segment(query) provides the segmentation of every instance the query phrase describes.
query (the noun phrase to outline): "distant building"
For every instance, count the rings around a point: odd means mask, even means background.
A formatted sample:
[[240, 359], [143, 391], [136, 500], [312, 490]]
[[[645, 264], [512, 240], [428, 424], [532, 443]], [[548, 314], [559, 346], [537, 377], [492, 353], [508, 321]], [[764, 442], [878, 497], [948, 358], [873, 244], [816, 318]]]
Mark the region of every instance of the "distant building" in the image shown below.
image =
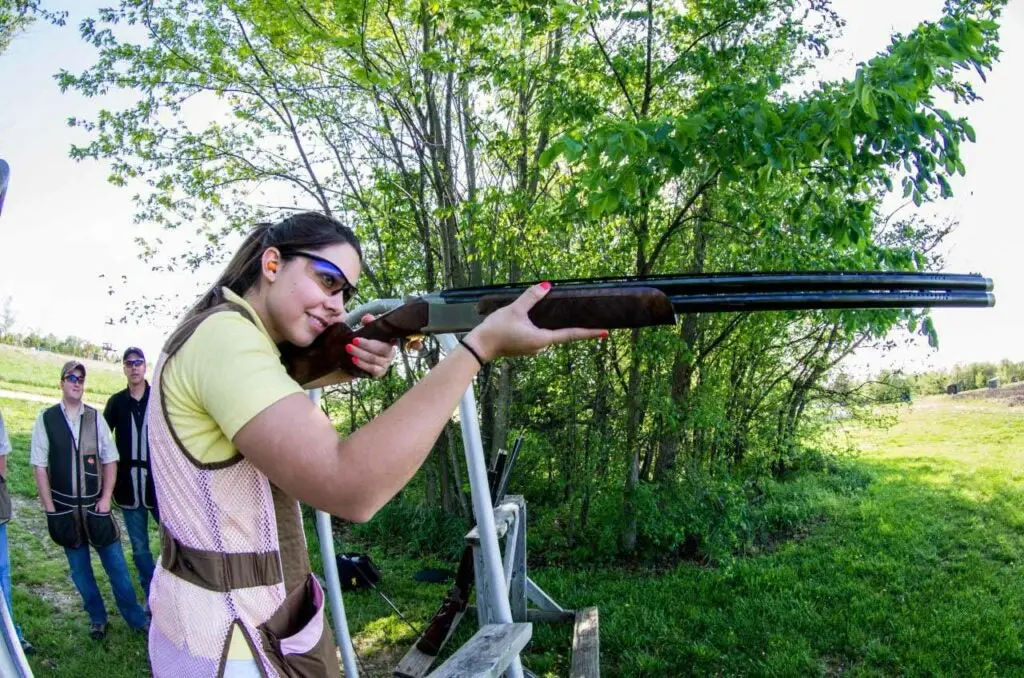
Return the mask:
[[994, 377], [986, 381], [988, 388], [993, 389], [999, 388], [1000, 384], [1000, 380], [999, 377]]
[[946, 385], [946, 393], [950, 395], [954, 395], [960, 392], [961, 389], [959, 384], [954, 383]]

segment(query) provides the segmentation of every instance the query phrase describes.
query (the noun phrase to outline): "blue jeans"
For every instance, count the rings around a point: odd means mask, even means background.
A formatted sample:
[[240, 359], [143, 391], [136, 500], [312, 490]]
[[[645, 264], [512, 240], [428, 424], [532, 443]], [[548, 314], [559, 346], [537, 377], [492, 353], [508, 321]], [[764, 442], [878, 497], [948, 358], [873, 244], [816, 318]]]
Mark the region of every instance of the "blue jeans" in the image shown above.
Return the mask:
[[[137, 569], [140, 584], [147, 601], [149, 596], [151, 582], [154, 570], [154, 559], [151, 551], [148, 532], [148, 517], [150, 510], [145, 508], [136, 509], [122, 509], [124, 522], [129, 538], [134, 562]], [[155, 521], [159, 522], [159, 514], [154, 510], [153, 514]]]
[[[140, 629], [146, 625], [147, 619], [142, 607], [138, 603], [120, 541], [116, 541], [108, 546], [95, 549], [108, 576], [120, 614], [131, 628]], [[64, 547], [71, 572], [71, 577], [83, 600], [83, 606], [93, 624], [105, 624], [107, 620], [107, 613], [93, 573], [90, 555], [90, 546], [84, 545], [75, 549]]]
[[[10, 561], [9, 557], [7, 533], [7, 523], [0, 526], [0, 589], [2, 589], [3, 597], [6, 602], [8, 612], [13, 619], [12, 591]], [[24, 640], [20, 626], [15, 625], [16, 630], [19, 640]]]

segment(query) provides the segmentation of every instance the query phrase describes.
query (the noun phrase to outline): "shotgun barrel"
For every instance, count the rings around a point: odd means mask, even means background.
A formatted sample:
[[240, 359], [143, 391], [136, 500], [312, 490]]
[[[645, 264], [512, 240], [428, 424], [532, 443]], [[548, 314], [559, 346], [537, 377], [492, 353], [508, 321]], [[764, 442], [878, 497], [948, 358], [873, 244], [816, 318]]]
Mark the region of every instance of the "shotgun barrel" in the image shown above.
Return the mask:
[[[626, 289], [640, 287], [655, 287], [667, 295], [684, 294], [717, 294], [730, 293], [876, 290], [993, 291], [993, 280], [977, 274], [926, 273], [896, 273], [867, 271], [863, 272], [788, 272], [679, 274], [636, 277], [632, 276], [561, 280], [553, 283], [560, 290]], [[442, 291], [438, 295], [448, 303], [479, 300], [483, 296], [504, 293], [517, 295], [536, 282], [461, 288]]]

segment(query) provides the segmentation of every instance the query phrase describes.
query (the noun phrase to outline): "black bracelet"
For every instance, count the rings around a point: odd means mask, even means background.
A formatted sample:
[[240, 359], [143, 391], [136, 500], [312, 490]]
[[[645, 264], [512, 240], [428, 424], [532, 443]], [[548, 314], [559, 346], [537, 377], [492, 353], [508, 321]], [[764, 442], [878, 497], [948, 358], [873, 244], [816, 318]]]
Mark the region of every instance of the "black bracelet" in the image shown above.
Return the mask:
[[461, 338], [457, 339], [461, 345], [468, 350], [479, 363], [481, 368], [485, 367], [486, 363], [474, 349]]

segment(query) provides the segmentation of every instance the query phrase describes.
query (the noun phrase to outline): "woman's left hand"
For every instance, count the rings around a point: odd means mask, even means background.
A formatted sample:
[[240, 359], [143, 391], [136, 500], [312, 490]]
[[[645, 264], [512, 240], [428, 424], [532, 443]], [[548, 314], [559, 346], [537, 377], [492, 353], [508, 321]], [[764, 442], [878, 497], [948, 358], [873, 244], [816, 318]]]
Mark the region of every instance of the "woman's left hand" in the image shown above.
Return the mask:
[[[364, 338], [355, 338], [352, 343], [346, 346], [346, 350], [351, 356], [355, 365], [373, 378], [383, 377], [389, 369], [396, 355], [395, 346], [390, 343]], [[361, 323], [365, 325], [371, 323], [375, 319], [373, 315], [367, 314], [361, 319]]]

